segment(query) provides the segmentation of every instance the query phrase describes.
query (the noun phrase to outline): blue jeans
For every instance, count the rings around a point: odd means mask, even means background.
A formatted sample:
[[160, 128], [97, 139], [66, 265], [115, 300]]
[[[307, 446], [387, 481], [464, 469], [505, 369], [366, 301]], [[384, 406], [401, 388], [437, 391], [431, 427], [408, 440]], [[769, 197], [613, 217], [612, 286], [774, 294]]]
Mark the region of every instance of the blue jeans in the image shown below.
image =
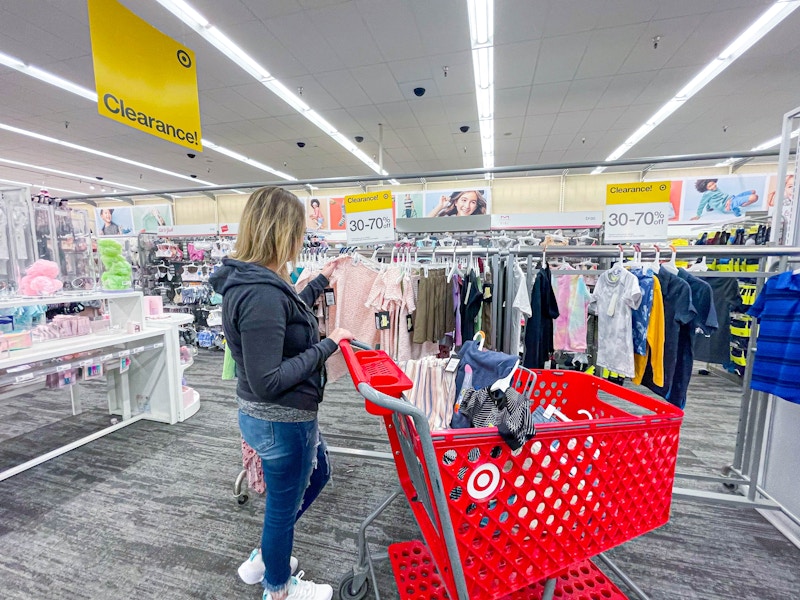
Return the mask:
[[239, 411], [239, 425], [243, 438], [261, 457], [267, 493], [265, 512], [261, 543], [262, 556], [265, 564], [265, 573], [262, 584], [266, 590], [279, 592], [285, 588], [291, 577], [290, 558], [292, 552], [295, 523], [313, 502], [330, 479], [331, 471], [326, 445], [319, 432], [317, 420], [291, 423], [268, 421], [252, 417]]

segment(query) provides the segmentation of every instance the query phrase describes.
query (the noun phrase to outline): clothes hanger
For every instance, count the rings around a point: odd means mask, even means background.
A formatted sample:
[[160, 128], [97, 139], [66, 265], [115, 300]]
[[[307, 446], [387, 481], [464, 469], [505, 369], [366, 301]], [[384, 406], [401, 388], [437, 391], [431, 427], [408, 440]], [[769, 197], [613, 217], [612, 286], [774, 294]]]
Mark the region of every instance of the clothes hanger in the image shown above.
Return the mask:
[[514, 375], [519, 366], [520, 362], [521, 361], [517, 360], [513, 368], [509, 374], [505, 377], [496, 381], [496, 382], [491, 385], [490, 391], [500, 391], [505, 393], [510, 386]]
[[456, 256], [456, 246], [454, 243], [453, 248], [452, 266], [447, 275], [447, 283], [451, 282], [453, 277], [456, 273], [458, 268]]
[[708, 267], [705, 255], [701, 259], [689, 267], [687, 270], [691, 272], [704, 272], [708, 271]]
[[624, 269], [624, 247], [620, 244], [618, 245], [619, 253], [619, 259], [612, 265], [611, 271], [619, 271]]
[[661, 265], [667, 272], [677, 276], [678, 270], [677, 265], [675, 261], [676, 257], [676, 250], [674, 245], [670, 245], [671, 253], [671, 257], [669, 261]]

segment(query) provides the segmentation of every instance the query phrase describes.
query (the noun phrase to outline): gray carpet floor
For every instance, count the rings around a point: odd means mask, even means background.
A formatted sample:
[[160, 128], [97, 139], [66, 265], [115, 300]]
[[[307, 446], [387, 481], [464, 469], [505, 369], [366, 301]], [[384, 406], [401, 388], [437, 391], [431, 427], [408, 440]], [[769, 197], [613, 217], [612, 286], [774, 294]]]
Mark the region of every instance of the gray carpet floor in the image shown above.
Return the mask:
[[[201, 352], [186, 379], [201, 392], [202, 410], [185, 423], [173, 426], [142, 421], [0, 483], [0, 599], [260, 599], [260, 589], [242, 584], [235, 569], [259, 541], [264, 499], [254, 495], [241, 507], [231, 495], [241, 460], [233, 397], [234, 383], [220, 381], [221, 353]], [[670, 524], [607, 553], [654, 600], [697, 599], [786, 600], [800, 598], [800, 552], [755, 511], [675, 500]], [[355, 538], [360, 522], [394, 485], [397, 478], [391, 463], [348, 456], [334, 457], [334, 481], [298, 524], [295, 551], [308, 578], [334, 585], [356, 560]], [[0, 469], [16, 463], [109, 424], [102, 386], [86, 386], [83, 415], [70, 416], [68, 393], [53, 390], [0, 401]], [[679, 471], [715, 473], [731, 461], [740, 389], [720, 378], [695, 376], [691, 385], [679, 459]], [[330, 446], [385, 451], [389, 448], [378, 418], [368, 415], [349, 381], [330, 385], [319, 417]], [[371, 547], [378, 552], [393, 542], [420, 538], [409, 507], [402, 500], [395, 503], [370, 530]], [[377, 566], [380, 596], [392, 600], [399, 596], [388, 564]]]

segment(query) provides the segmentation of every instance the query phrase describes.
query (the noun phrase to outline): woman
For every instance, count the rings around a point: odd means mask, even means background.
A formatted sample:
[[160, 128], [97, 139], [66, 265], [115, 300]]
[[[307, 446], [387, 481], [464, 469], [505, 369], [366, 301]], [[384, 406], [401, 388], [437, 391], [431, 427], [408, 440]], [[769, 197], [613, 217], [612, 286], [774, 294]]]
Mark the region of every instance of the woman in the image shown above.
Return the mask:
[[223, 296], [222, 319], [228, 345], [237, 367], [238, 385], [239, 426], [244, 440], [261, 456], [267, 495], [261, 544], [239, 568], [239, 574], [246, 583], [263, 583], [263, 600], [283, 600], [288, 599], [331, 600], [333, 588], [292, 576], [298, 561], [291, 555], [295, 522], [316, 498], [330, 477], [330, 467], [324, 442], [318, 431], [317, 410], [323, 394], [325, 360], [335, 352], [340, 341], [353, 338], [347, 330], [337, 329], [326, 339], [320, 342], [317, 322], [311, 307], [327, 285], [335, 264], [329, 264], [298, 296], [290, 284], [287, 262], [296, 258], [302, 247], [306, 218], [303, 205], [297, 197], [281, 188], [261, 188], [251, 195], [244, 208], [233, 258], [223, 260], [223, 266], [210, 278], [214, 289]]
[[321, 208], [320, 201], [317, 199], [311, 199], [310, 204], [311, 209], [310, 211], [309, 218], [312, 224], [312, 229], [322, 229], [324, 226], [324, 217]]
[[445, 195], [442, 196], [438, 205], [429, 213], [428, 217], [461, 216], [465, 216], [486, 214], [487, 210], [487, 203], [481, 191], [477, 190], [468, 190], [470, 191], [454, 192], [449, 198]]
[[100, 210], [100, 216], [103, 223], [101, 231], [104, 236], [120, 235], [121, 233], [120, 227], [113, 221], [113, 217], [114, 209], [108, 208], [104, 208]]

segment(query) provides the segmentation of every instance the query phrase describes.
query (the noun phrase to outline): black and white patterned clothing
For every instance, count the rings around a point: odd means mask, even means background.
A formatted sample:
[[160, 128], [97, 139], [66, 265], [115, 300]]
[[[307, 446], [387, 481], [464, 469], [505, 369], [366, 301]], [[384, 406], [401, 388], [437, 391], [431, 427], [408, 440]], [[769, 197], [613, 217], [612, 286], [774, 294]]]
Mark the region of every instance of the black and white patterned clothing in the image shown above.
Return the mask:
[[514, 450], [518, 449], [535, 436], [535, 424], [531, 412], [531, 402], [511, 387], [504, 393], [497, 391], [493, 392], [486, 388], [466, 390], [458, 412], [470, 421], [473, 427], [497, 427], [499, 433], [506, 443]]

